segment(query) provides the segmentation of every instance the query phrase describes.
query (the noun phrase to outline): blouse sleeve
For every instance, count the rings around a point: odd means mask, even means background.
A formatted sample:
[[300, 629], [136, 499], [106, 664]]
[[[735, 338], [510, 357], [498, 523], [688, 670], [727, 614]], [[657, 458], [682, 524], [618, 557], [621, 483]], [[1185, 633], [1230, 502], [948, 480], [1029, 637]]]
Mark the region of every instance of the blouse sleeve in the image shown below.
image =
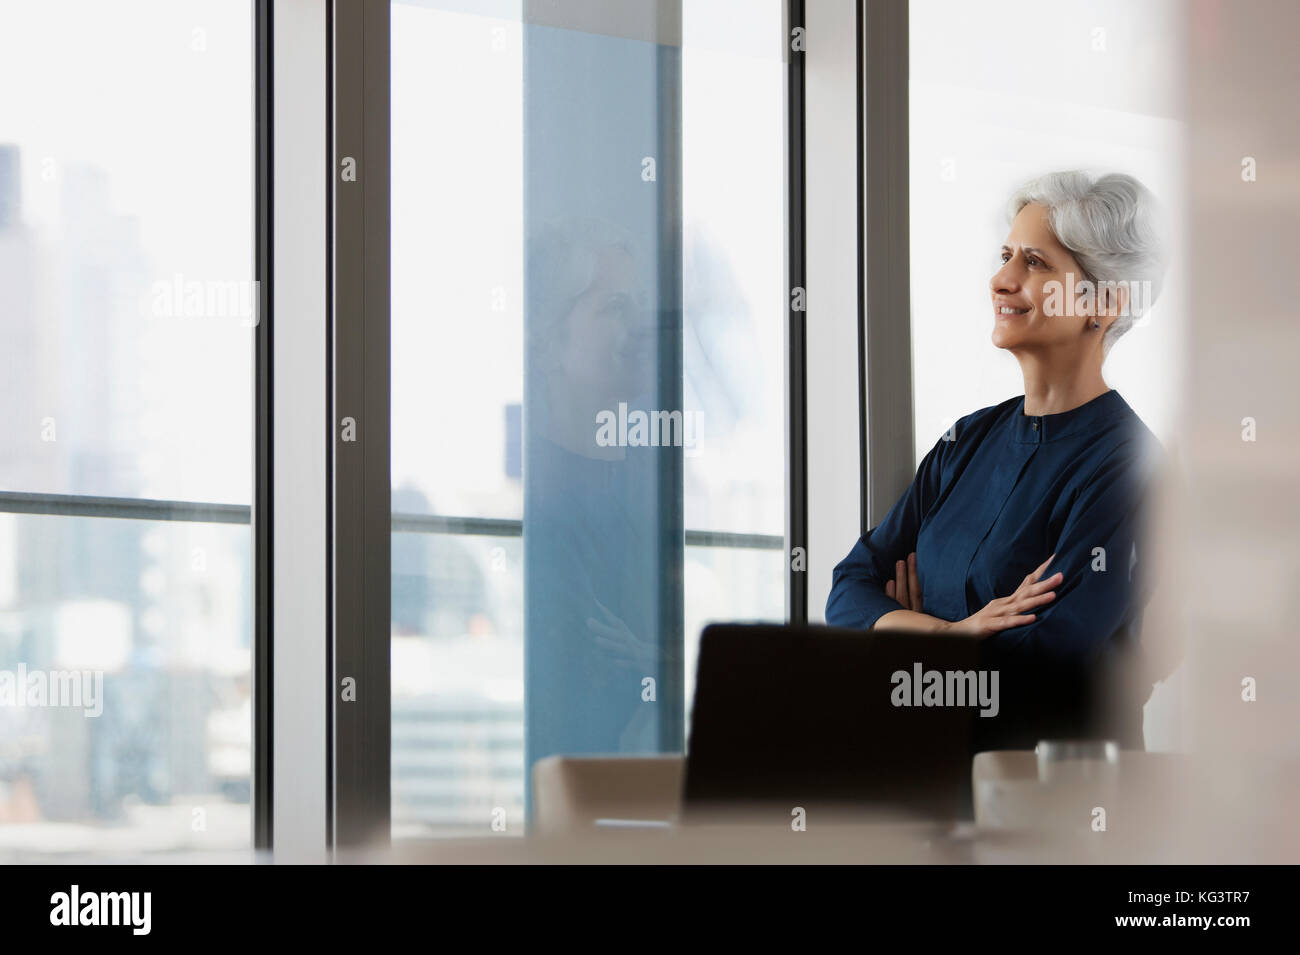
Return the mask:
[[1138, 562], [1146, 482], [1143, 478], [1143, 459], [1126, 446], [1108, 457], [1084, 484], [1069, 512], [1055, 548], [1056, 558], [1042, 575], [1064, 574], [1053, 601], [1036, 611], [1035, 622], [996, 633], [986, 638], [986, 650], [995, 655], [1071, 667], [1095, 663], [1119, 629], [1138, 623], [1148, 590]]
[[859, 539], [850, 552], [834, 569], [831, 589], [825, 610], [825, 619], [828, 625], [869, 630], [880, 617], [889, 612], [904, 609], [900, 603], [886, 595], [884, 588], [886, 582], [893, 579], [895, 563], [915, 550], [920, 524], [927, 510], [939, 495], [942, 451], [947, 442], [941, 439], [926, 455], [908, 489], [877, 526]]

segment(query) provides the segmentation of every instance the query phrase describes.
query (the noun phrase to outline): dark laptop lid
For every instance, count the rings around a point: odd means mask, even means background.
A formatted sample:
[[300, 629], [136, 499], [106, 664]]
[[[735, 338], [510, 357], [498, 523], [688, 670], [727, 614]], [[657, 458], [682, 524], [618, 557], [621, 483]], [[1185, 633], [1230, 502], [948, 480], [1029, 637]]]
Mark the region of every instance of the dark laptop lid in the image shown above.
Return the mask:
[[688, 821], [723, 810], [780, 810], [786, 819], [794, 807], [832, 807], [838, 812], [897, 813], [924, 818], [967, 818], [970, 813], [970, 744], [972, 720], [992, 703], [997, 683], [985, 673], [981, 690], [978, 642], [967, 638], [806, 626], [711, 624], [702, 633], [684, 783], [683, 818]]

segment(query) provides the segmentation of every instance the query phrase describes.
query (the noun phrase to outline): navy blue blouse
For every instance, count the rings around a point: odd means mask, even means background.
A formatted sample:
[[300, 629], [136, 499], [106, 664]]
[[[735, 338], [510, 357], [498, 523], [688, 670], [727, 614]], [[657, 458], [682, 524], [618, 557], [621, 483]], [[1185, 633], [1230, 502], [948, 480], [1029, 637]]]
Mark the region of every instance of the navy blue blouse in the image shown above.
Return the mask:
[[1054, 601], [1037, 609], [1035, 621], [985, 638], [981, 653], [991, 666], [1018, 665], [1027, 670], [1086, 671], [1117, 650], [1135, 649], [1151, 575], [1139, 573], [1145, 495], [1160, 454], [1159, 442], [1117, 391], [1111, 390], [1075, 409], [1051, 415], [1026, 416], [1023, 395], [961, 418], [925, 456], [908, 490], [878, 525], [861, 538], [835, 570], [825, 614], [828, 625], [869, 629], [885, 613], [903, 608], [885, 593], [885, 583], [894, 578], [895, 562], [915, 550], [925, 613], [949, 621], [964, 619], [995, 598], [1012, 595], [1025, 576], [1055, 553], [1043, 577], [1064, 573]]

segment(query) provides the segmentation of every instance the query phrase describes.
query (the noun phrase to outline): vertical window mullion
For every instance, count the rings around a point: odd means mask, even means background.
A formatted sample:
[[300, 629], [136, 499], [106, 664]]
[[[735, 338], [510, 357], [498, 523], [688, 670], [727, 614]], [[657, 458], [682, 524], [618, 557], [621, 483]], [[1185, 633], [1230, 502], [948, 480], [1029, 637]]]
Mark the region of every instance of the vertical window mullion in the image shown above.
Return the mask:
[[269, 207], [267, 272], [260, 275], [270, 304], [262, 334], [269, 349], [263, 380], [269, 417], [269, 461], [258, 462], [269, 482], [269, 508], [264, 517], [269, 526], [269, 564], [259, 567], [258, 576], [270, 575], [269, 609], [270, 758], [279, 787], [272, 785], [271, 825], [276, 862], [316, 862], [325, 859], [327, 771], [326, 653], [327, 601], [327, 437], [328, 433], [326, 323], [327, 310], [326, 133], [326, 6], [314, 0], [277, 0], [269, 26], [268, 75], [270, 80], [265, 195]]
[[331, 748], [333, 846], [342, 849], [388, 841], [390, 828], [390, 754], [391, 484], [390, 480], [389, 57], [390, 4], [356, 0], [334, 0], [332, 17], [331, 250], [332, 487]]

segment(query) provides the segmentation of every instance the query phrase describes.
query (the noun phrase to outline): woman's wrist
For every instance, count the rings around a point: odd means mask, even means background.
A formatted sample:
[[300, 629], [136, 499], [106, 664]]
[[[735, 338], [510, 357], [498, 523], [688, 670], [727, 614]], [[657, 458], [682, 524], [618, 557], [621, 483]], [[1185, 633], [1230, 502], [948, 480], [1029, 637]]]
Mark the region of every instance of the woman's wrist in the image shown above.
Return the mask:
[[906, 631], [913, 631], [925, 633], [937, 632], [938, 627], [946, 623], [940, 619], [924, 613], [907, 609], [901, 609], [888, 612], [883, 615], [873, 624], [872, 629]]

